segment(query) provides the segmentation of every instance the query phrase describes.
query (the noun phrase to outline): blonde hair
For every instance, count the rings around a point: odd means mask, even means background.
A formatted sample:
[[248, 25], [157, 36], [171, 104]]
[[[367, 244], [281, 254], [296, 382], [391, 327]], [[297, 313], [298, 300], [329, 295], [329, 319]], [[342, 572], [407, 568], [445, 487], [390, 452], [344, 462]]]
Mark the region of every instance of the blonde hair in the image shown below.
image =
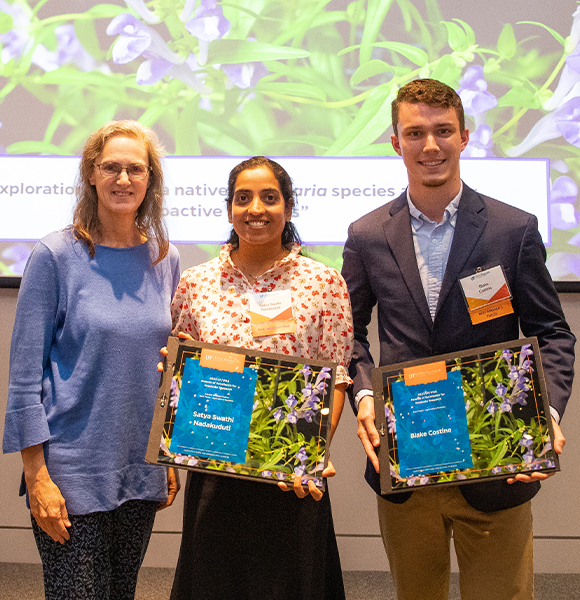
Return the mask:
[[95, 164], [107, 141], [115, 137], [125, 137], [135, 139], [143, 143], [147, 151], [150, 167], [149, 184], [144, 199], [137, 211], [135, 221], [140, 232], [149, 239], [155, 239], [159, 253], [153, 264], [159, 263], [167, 254], [169, 245], [167, 229], [163, 220], [163, 192], [164, 186], [161, 162], [164, 151], [155, 133], [150, 129], [133, 120], [120, 120], [107, 123], [89, 137], [84, 146], [77, 177], [76, 188], [77, 198], [73, 215], [73, 230], [76, 238], [82, 241], [88, 248], [89, 254], [93, 259], [95, 252], [95, 244], [92, 237], [101, 233], [101, 225], [98, 215], [98, 199], [95, 185], [90, 184], [90, 179], [94, 172]]

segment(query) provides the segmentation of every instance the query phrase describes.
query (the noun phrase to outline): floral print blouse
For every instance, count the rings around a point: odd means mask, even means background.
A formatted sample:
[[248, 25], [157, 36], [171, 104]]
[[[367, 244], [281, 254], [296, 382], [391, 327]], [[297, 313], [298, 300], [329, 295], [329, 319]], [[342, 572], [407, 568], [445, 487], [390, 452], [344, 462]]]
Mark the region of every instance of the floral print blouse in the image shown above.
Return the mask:
[[[353, 347], [353, 330], [350, 301], [346, 283], [338, 271], [299, 254], [300, 245], [295, 244], [290, 253], [252, 283], [244, 275], [233, 263], [230, 256], [232, 246], [227, 244], [222, 247], [219, 257], [186, 270], [182, 275], [172, 303], [173, 335], [181, 331], [189, 334], [196, 340], [318, 360], [326, 360], [338, 363], [336, 383], [351, 383], [347, 370]], [[262, 337], [252, 337], [248, 293], [259, 293], [291, 289], [293, 318], [296, 324], [296, 332]]]

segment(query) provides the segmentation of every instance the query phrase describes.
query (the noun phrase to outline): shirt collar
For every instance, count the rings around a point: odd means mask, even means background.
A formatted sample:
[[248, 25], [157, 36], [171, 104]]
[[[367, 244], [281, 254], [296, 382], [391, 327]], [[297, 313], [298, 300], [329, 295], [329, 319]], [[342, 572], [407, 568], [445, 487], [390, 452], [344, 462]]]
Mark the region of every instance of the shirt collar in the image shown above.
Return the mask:
[[[410, 195], [408, 187], [407, 190], [407, 200], [411, 217], [411, 221], [414, 231], [419, 230], [424, 225], [434, 223], [419, 210], [415, 206], [412, 201]], [[455, 225], [459, 203], [463, 190], [463, 182], [461, 181], [459, 193], [455, 196], [445, 209], [441, 224], [448, 222], [454, 227]]]
[[[231, 258], [231, 253], [234, 248], [231, 244], [227, 243], [222, 246], [220, 253], [220, 259], [222, 263], [227, 265], [231, 267], [231, 268], [235, 268], [233, 262]], [[298, 254], [299, 254], [301, 249], [301, 245], [297, 243], [294, 243], [288, 255], [276, 263], [280, 265], [295, 259]]]

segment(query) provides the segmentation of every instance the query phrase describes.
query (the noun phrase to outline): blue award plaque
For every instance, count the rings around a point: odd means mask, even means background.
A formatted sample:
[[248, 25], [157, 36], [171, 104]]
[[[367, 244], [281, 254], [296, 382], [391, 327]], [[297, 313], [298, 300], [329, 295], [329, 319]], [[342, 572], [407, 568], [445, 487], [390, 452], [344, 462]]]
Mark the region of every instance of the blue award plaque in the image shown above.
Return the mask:
[[236, 462], [245, 462], [257, 377], [257, 371], [251, 367], [245, 367], [241, 373], [221, 371], [214, 368], [201, 366], [198, 358], [186, 358], [178, 406], [175, 416], [175, 424], [169, 450], [176, 453]]
[[553, 448], [554, 435], [539, 347], [536, 337], [516, 340], [374, 369], [372, 374], [375, 405], [375, 423], [381, 439], [378, 451], [381, 493], [385, 494], [420, 489], [435, 485], [467, 484], [488, 479], [510, 478], [519, 473], [551, 473], [559, 470], [558, 456]]
[[397, 434], [400, 462], [400, 475], [406, 477], [415, 476], [449, 470], [469, 468], [473, 466], [462, 384], [461, 371], [450, 371], [444, 380], [422, 385], [406, 385], [405, 381], [397, 381], [392, 384], [392, 393], [395, 410], [397, 415]]
[[282, 481], [294, 486], [295, 478], [299, 477], [304, 487], [312, 482], [320, 489], [325, 489], [325, 479], [321, 476], [328, 460], [326, 449], [332, 418], [332, 404], [337, 364], [277, 354], [170, 337], [167, 346], [168, 354], [165, 361], [146, 453], [146, 462], [219, 475], [277, 484]]

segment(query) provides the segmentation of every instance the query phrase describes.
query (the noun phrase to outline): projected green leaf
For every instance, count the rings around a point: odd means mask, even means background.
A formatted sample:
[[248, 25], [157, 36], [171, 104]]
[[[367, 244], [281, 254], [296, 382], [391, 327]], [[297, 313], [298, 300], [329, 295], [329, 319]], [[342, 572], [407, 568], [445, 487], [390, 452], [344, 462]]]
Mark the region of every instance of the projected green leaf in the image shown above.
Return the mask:
[[[541, 22], [529, 3], [518, 12], [502, 9], [493, 37], [475, 13], [456, 4], [433, 0], [247, 0], [243, 2], [207, 0], [112, 0], [104, 4], [80, 0], [67, 13], [56, 0], [0, 0], [0, 103], [26, 107], [27, 137], [15, 139], [0, 107], [0, 150], [10, 154], [78, 154], [89, 134], [109, 119], [134, 118], [157, 130], [170, 154], [205, 155], [335, 156], [392, 156], [389, 103], [400, 86], [417, 77], [435, 77], [457, 89], [462, 97], [471, 138], [464, 157], [548, 157], [551, 162], [552, 196], [551, 200], [552, 238], [548, 263], [554, 278], [580, 278], [579, 219], [577, 193], [580, 171], [580, 20], [575, 0], [558, 2], [559, 26]], [[328, 248], [328, 263], [336, 264], [334, 253]]]

